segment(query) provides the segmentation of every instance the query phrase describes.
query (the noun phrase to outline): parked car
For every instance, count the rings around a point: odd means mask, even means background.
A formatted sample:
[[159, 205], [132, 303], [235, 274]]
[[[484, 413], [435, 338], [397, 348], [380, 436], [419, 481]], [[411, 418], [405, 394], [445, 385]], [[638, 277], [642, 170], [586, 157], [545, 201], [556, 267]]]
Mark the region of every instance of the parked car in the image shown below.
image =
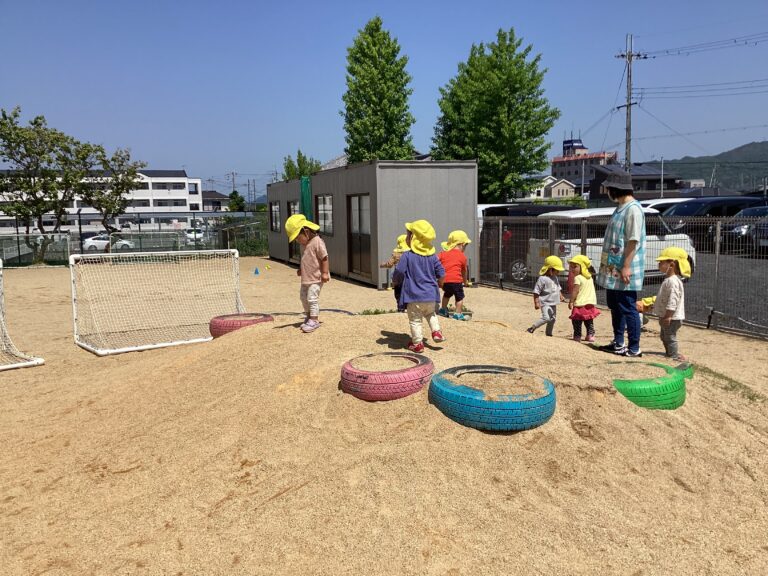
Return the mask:
[[691, 198], [658, 198], [656, 199], [649, 199], [641, 200], [640, 202], [643, 207], [652, 208], [663, 214], [672, 207], [679, 203], [689, 200]]
[[133, 242], [114, 236], [104, 234], [87, 238], [83, 243], [83, 250], [88, 251], [106, 251], [108, 246], [111, 244], [111, 250], [130, 250], [136, 248]]
[[197, 245], [205, 243], [205, 236], [203, 230], [199, 228], [186, 228], [185, 233], [186, 239], [188, 244], [197, 244]]
[[[721, 252], [739, 252], [744, 251], [756, 253], [760, 251], [760, 242], [765, 237], [761, 233], [768, 219], [768, 205], [747, 208], [737, 213], [733, 218], [723, 222], [721, 226]], [[714, 246], [716, 238], [716, 228], [713, 224], [708, 227], [708, 241]], [[764, 220], [754, 221], [761, 218]]]
[[515, 221], [510, 218], [534, 217], [546, 212], [553, 212], [563, 210], [572, 210], [572, 206], [533, 204], [527, 204], [490, 206], [483, 210], [484, 225], [480, 230], [480, 248], [483, 262], [497, 262], [499, 257], [499, 221], [501, 225], [501, 245], [503, 258], [499, 272], [504, 274], [505, 279], [513, 281], [523, 281], [528, 274], [526, 259], [528, 248], [528, 238], [536, 233], [537, 229], [547, 225], [543, 222], [539, 225], [528, 220], [522, 221]]
[[[592, 262], [595, 270], [599, 272], [604, 233], [609, 217], [616, 208], [605, 208], [581, 209], [541, 214], [538, 218], [558, 221], [555, 230], [556, 238], [553, 243], [553, 254], [563, 259], [565, 270], [560, 274], [565, 278], [568, 274], [568, 262], [571, 257], [582, 253], [586, 254]], [[671, 233], [658, 211], [652, 208], [644, 208], [646, 223], [645, 272], [646, 277], [661, 277], [656, 259], [666, 247], [679, 247], [685, 249], [695, 263], [695, 249], [688, 235], [680, 233]], [[527, 267], [531, 275], [535, 274], [543, 264], [545, 259], [550, 253], [550, 238], [530, 238], [528, 244]], [[586, 245], [582, 247], [582, 230], [586, 236]]]
[[703, 197], [691, 199], [671, 207], [664, 213], [664, 217], [670, 228], [676, 232], [683, 232], [689, 235], [697, 248], [701, 250], [713, 250], [713, 237], [710, 233], [711, 221], [703, 219], [717, 217], [726, 218], [735, 216], [739, 212], [746, 208], [768, 204], [764, 197], [754, 196], [723, 196], [719, 197]]

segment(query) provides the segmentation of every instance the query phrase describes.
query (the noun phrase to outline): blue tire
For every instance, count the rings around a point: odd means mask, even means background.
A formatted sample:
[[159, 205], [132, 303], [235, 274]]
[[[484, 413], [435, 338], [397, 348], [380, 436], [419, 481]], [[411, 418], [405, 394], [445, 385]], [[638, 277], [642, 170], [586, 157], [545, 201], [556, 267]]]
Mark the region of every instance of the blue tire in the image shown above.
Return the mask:
[[429, 401], [449, 418], [463, 425], [482, 430], [505, 431], [527, 430], [541, 425], [550, 419], [555, 410], [556, 404], [555, 388], [551, 381], [542, 378], [543, 394], [502, 395], [496, 400], [487, 399], [483, 391], [453, 382], [445, 376], [457, 378], [466, 373], [499, 374], [521, 372], [530, 373], [516, 368], [491, 365], [466, 365], [447, 369], [433, 376], [429, 388]]

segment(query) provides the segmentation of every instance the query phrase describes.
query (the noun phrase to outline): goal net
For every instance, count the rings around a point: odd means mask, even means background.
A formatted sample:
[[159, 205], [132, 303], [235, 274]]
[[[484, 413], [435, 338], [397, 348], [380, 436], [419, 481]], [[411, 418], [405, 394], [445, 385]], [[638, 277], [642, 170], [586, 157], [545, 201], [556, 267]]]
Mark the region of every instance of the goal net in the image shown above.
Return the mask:
[[3, 271], [2, 259], [0, 262], [0, 371], [17, 368], [36, 366], [44, 363], [44, 359], [29, 356], [19, 351], [13, 343], [10, 338], [5, 318]]
[[99, 356], [210, 340], [209, 323], [214, 316], [244, 312], [239, 293], [239, 264], [237, 250], [94, 254], [72, 255], [70, 259], [75, 340], [78, 345]]

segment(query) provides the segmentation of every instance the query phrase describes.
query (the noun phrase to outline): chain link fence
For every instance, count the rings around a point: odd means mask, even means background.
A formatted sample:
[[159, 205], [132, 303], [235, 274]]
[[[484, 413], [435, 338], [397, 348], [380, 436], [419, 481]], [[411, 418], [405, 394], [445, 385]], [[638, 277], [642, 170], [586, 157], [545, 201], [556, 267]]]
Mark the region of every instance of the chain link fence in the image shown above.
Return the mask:
[[[662, 280], [655, 259], [665, 247], [676, 246], [684, 249], [694, 258], [694, 274], [686, 283], [686, 322], [755, 336], [768, 337], [768, 301], [765, 297], [768, 283], [768, 219], [746, 218], [734, 219], [681, 217], [665, 218], [656, 214], [646, 214], [646, 255], [644, 288], [638, 297], [656, 295]], [[480, 283], [528, 292], [532, 291], [545, 257], [553, 253], [563, 259], [566, 270], [560, 279], [567, 292], [567, 264], [570, 258], [578, 254], [585, 254], [592, 260], [595, 270], [599, 268], [603, 237], [609, 218], [571, 219], [567, 218], [511, 217], [490, 217], [479, 220]], [[605, 291], [598, 287], [598, 303], [605, 306]]]

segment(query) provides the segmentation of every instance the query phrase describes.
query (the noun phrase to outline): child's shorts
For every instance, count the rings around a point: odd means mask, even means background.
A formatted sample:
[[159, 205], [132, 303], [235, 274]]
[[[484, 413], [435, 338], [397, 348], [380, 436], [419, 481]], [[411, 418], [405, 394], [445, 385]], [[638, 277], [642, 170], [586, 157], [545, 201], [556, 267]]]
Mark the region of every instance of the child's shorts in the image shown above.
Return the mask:
[[463, 301], [465, 296], [463, 283], [458, 282], [456, 283], [444, 283], [443, 286], [444, 293], [444, 297], [448, 298], [455, 297], [456, 301]]

